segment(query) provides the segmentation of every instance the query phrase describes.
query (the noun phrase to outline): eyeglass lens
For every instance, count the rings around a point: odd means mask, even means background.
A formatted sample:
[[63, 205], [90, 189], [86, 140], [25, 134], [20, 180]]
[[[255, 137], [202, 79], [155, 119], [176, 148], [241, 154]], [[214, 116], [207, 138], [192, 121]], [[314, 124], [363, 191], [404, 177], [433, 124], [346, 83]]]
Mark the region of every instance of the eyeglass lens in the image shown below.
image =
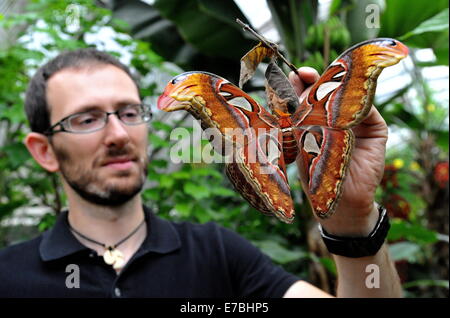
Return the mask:
[[[77, 114], [69, 118], [66, 129], [76, 132], [87, 132], [96, 130], [100, 129], [104, 127], [107, 121], [108, 113], [98, 110], [94, 110], [83, 113]], [[142, 123], [148, 120], [148, 116], [145, 111], [143, 105], [130, 105], [118, 110], [117, 114], [120, 120], [124, 123], [128, 125], [134, 125]]]

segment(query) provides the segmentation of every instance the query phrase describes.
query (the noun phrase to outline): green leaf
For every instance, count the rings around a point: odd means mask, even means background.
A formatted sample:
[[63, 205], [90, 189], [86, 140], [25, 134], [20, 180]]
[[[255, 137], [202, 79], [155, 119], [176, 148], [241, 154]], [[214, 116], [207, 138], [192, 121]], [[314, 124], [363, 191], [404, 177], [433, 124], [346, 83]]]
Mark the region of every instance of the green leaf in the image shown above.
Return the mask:
[[157, 173], [153, 168], [154, 167], [149, 167], [147, 177], [148, 180], [152, 180], [156, 181], [160, 180], [161, 174]]
[[420, 119], [414, 114], [406, 110], [403, 104], [397, 103], [396, 104], [392, 104], [385, 107], [382, 113], [383, 117], [388, 124], [395, 124], [399, 126], [421, 131], [423, 130], [424, 125]]
[[0, 219], [12, 214], [16, 209], [28, 203], [30, 201], [26, 199], [20, 199], [18, 200], [10, 200], [9, 202], [5, 203], [0, 203]]
[[386, 37], [397, 38], [415, 29], [424, 21], [434, 16], [448, 7], [448, 0], [434, 0], [432, 3], [428, 0], [416, 0], [412, 2], [409, 0], [386, 0], [386, 8], [381, 17], [380, 22], [381, 28], [379, 34], [380, 37]]
[[427, 279], [423, 279], [421, 280], [417, 280], [409, 282], [407, 282], [403, 284], [403, 288], [406, 289], [416, 287], [432, 287], [436, 286], [437, 287], [441, 287], [449, 289], [449, 281], [447, 280], [439, 280]]
[[307, 258], [307, 253], [301, 250], [288, 250], [278, 243], [273, 241], [261, 240], [263, 241], [252, 241], [257, 246], [274, 261], [280, 264], [284, 264], [305, 258]]
[[172, 126], [160, 121], [152, 121], [152, 125], [155, 129], [160, 130], [162, 130], [169, 133], [173, 130], [173, 128]]
[[38, 225], [38, 228], [40, 232], [44, 232], [46, 230], [51, 228], [56, 222], [56, 215], [53, 213], [46, 213], [41, 219]]
[[430, 244], [434, 243], [438, 241], [438, 236], [436, 232], [427, 229], [419, 225], [413, 224], [403, 220], [397, 219], [393, 219], [391, 222], [391, 226], [390, 230], [388, 234], [388, 240], [393, 241], [403, 239], [420, 244]]
[[131, 28], [128, 22], [125, 21], [120, 19], [113, 18], [110, 23], [116, 30], [120, 30], [125, 32], [130, 30]]
[[192, 208], [192, 204], [189, 202], [180, 202], [175, 205], [175, 209], [181, 214], [179, 215], [185, 216], [185, 217], [190, 215], [191, 213]]
[[143, 195], [146, 201], [147, 200], [156, 201], [156, 202], [160, 200], [160, 189], [158, 188], [150, 188], [143, 191]]
[[171, 188], [173, 185], [175, 181], [175, 180], [172, 176], [168, 175], [162, 175], [160, 179], [160, 187], [165, 188]]
[[132, 38], [150, 42], [153, 50], [167, 61], [173, 62], [186, 69], [196, 69], [200, 66], [205, 70], [222, 76], [234, 82], [238, 80], [238, 70], [240, 57], [256, 43], [246, 36], [234, 19], [239, 17], [243, 22], [248, 21], [234, 1], [185, 0], [155, 1], [150, 5], [139, 0], [111, 0], [114, 17], [122, 19], [130, 25]]
[[211, 191], [214, 196], [215, 195], [223, 197], [234, 197], [238, 194], [236, 192], [230, 189], [218, 186], [211, 188]]
[[24, 164], [30, 157], [29, 153], [24, 144], [20, 142], [19, 142], [12, 144], [8, 145], [3, 148], [4, 152], [7, 154], [10, 164], [11, 168], [14, 170], [18, 168]]
[[332, 0], [329, 10], [329, 16], [333, 16], [338, 11], [341, 6], [341, 0]]
[[186, 179], [191, 179], [191, 174], [189, 172], [185, 171], [177, 171], [171, 174], [171, 175], [173, 178], [181, 180]]
[[196, 204], [192, 210], [193, 210], [193, 213], [192, 213], [195, 217], [201, 223], [205, 223], [209, 221], [210, 221], [216, 217], [215, 213], [210, 209], [208, 208], [204, 208], [202, 205]]
[[161, 168], [167, 168], [168, 164], [167, 160], [159, 159], [154, 159], [151, 161], [151, 165], [154, 167]]
[[[176, 24], [178, 31], [184, 39], [200, 51], [208, 55], [213, 56], [239, 59], [255, 42], [243, 36], [239, 26], [235, 23], [235, 18], [246, 19], [235, 3], [232, 1], [212, 1], [192, 0], [190, 1], [178, 0], [167, 1], [163, 0], [157, 0], [154, 5], [159, 11], [162, 16]], [[233, 43], [233, 50], [229, 50], [229, 43]]]
[[12, 107], [8, 107], [4, 108], [3, 109], [2, 113], [0, 113], [0, 119], [5, 118], [10, 120], [15, 123], [22, 123], [26, 120], [25, 113], [23, 110], [23, 106], [19, 103], [15, 103]]
[[[360, 0], [356, 1], [352, 1], [352, 5], [350, 5], [347, 13], [346, 22], [349, 31], [351, 35], [351, 43], [355, 44], [364, 40], [377, 37], [380, 28], [374, 23], [379, 22], [374, 19], [374, 17], [380, 14], [383, 7], [384, 0]], [[372, 10], [377, 10], [376, 12], [372, 12]], [[370, 25], [373, 23], [374, 25]]]
[[396, 243], [389, 246], [390, 255], [391, 255], [393, 261], [407, 260], [410, 263], [416, 263], [418, 259], [418, 255], [420, 251], [420, 246], [417, 244], [409, 242], [398, 242], [400, 243]]
[[336, 277], [337, 275], [337, 270], [336, 265], [333, 259], [331, 258], [325, 257], [327, 258], [324, 257], [320, 258], [319, 259], [320, 263], [334, 276]]
[[223, 175], [219, 172], [210, 166], [206, 167], [198, 168], [191, 169], [193, 170], [191, 172], [193, 176], [202, 176], [200, 177], [206, 176], [210, 176], [216, 179], [222, 179]]
[[150, 133], [149, 138], [151, 145], [155, 147], [155, 148], [164, 147], [168, 147], [170, 146], [170, 142], [167, 142], [169, 141], [163, 139], [159, 136], [155, 134], [151, 134]]
[[432, 47], [435, 55], [436, 56], [436, 60], [435, 64], [438, 65], [449, 65], [449, 33], [447, 29], [447, 32], [442, 32], [439, 36], [433, 43]]
[[185, 193], [190, 195], [196, 199], [198, 200], [203, 199], [210, 196], [210, 191], [207, 187], [190, 182], [187, 182], [184, 186], [183, 188]]
[[449, 10], [448, 8], [437, 14], [431, 18], [423, 22], [413, 30], [407, 33], [399, 38], [401, 40], [405, 40], [409, 38], [414, 35], [417, 35], [429, 32], [437, 32], [447, 30], [449, 27], [448, 19], [449, 21]]
[[437, 145], [442, 148], [442, 150], [446, 152], [447, 154], [449, 151], [449, 140], [450, 136], [449, 135], [449, 131], [432, 130], [431, 132], [435, 135]]

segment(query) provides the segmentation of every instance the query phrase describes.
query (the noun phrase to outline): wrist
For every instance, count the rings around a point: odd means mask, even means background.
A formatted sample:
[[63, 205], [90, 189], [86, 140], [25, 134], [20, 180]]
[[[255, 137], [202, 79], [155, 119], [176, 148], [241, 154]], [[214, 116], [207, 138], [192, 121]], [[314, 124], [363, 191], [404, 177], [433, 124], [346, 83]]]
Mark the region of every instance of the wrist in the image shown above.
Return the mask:
[[366, 236], [338, 236], [327, 233], [319, 224], [319, 230], [326, 246], [330, 253], [353, 258], [358, 258], [368, 256], [372, 256], [378, 253], [379, 250], [385, 241], [390, 227], [389, 220], [386, 209], [382, 206], [378, 206], [378, 220], [371, 232]]
[[372, 206], [362, 211], [354, 209], [352, 212], [349, 208], [338, 208], [333, 217], [326, 219], [319, 220], [321, 227], [328, 233], [332, 235], [346, 237], [366, 237], [375, 227], [379, 218], [378, 204], [372, 202]]

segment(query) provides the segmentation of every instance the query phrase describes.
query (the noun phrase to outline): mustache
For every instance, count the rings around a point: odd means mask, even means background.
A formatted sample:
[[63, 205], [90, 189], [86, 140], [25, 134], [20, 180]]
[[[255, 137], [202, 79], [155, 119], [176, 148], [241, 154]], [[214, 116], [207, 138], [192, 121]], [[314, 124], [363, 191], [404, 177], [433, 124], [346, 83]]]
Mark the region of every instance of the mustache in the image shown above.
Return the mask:
[[113, 147], [106, 149], [105, 153], [94, 160], [93, 165], [93, 166], [97, 166], [100, 165], [106, 161], [109, 160], [119, 157], [129, 157], [133, 159], [134, 160], [138, 159], [140, 157], [138, 153], [130, 146], [126, 145], [122, 147]]
[[133, 155], [134, 151], [128, 146], [124, 146], [126, 147], [118, 148], [114, 147], [112, 148], [108, 148], [108, 150], [106, 152], [105, 157], [115, 157], [129, 155]]
[[[101, 165], [104, 162], [118, 157], [123, 156], [129, 157], [140, 162], [145, 166], [149, 163], [148, 162], [149, 158], [147, 153], [142, 158], [135, 148], [127, 144], [127, 145], [119, 147], [110, 147], [106, 149], [103, 155], [99, 155], [92, 163], [92, 167], [96, 167]], [[69, 154], [68, 150], [62, 147], [54, 147], [56, 157], [59, 161], [63, 163], [67, 163], [71, 161], [71, 157]]]

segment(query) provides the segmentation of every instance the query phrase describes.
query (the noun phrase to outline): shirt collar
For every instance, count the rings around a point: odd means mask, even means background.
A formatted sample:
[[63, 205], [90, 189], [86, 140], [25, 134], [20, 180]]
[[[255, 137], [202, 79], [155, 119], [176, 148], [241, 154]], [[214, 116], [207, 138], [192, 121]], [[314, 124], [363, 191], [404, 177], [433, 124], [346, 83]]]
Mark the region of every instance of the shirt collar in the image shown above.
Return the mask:
[[[80, 243], [70, 231], [68, 221], [68, 211], [63, 211], [59, 216], [55, 225], [49, 230], [44, 233], [39, 249], [41, 257], [43, 261], [50, 261], [62, 258], [84, 250], [88, 250], [88, 248]], [[181, 247], [181, 242], [178, 233], [171, 222], [160, 218], [153, 214], [150, 209], [144, 206], [144, 212], [146, 220], [147, 230], [147, 235], [136, 256], [140, 256], [150, 252], [162, 254], [169, 253]]]

